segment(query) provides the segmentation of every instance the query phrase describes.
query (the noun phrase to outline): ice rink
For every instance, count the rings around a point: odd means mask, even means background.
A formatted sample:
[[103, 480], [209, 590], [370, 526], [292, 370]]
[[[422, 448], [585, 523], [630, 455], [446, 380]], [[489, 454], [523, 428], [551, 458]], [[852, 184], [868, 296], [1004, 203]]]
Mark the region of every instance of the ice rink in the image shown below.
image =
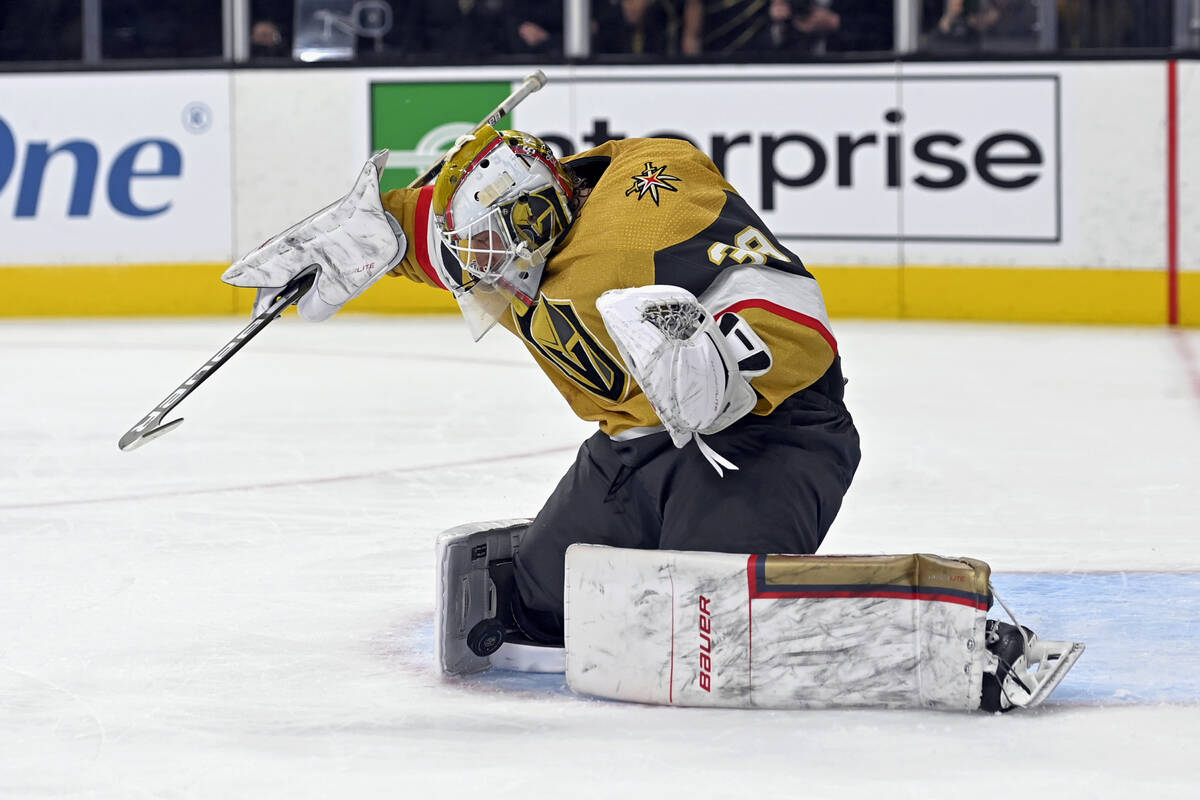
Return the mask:
[[927, 552], [978, 557], [991, 563], [997, 590], [1023, 621], [1048, 638], [1080, 638], [1089, 648], [1045, 708], [1002, 716], [896, 711], [739, 711], [647, 707], [577, 697], [555, 676], [493, 675], [445, 681], [432, 666], [433, 542], [438, 532], [463, 522], [535, 514], [592, 426], [575, 419], [516, 340], [499, 329], [474, 346], [457, 318], [344, 317], [315, 326], [287, 317], [265, 331], [177, 409], [187, 423], [135, 452], [119, 452], [117, 439], [233, 335], [244, 320], [0, 321], [0, 798], [736, 798], [766, 792], [800, 798], [948, 797], [956, 794], [1085, 798], [1200, 795], [1200, 330], [833, 321], [848, 378], [847, 399], [863, 437], [863, 466], [821, 553]]

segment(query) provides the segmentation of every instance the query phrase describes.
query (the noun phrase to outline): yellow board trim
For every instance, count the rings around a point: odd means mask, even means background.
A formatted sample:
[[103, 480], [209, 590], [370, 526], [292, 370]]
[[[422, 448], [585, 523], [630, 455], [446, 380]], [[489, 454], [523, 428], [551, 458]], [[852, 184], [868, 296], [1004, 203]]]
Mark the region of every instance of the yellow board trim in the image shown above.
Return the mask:
[[222, 284], [219, 279], [227, 264], [192, 263], [188, 264], [140, 264], [136, 265], [0, 267], [0, 296], [4, 297], [2, 315], [18, 317], [193, 315], [232, 314], [244, 308], [248, 313], [252, 300], [240, 305], [235, 288]]
[[[248, 315], [253, 305], [255, 290], [230, 287], [219, 280], [228, 263], [193, 263], [81, 266], [0, 266], [0, 316], [17, 317], [169, 316]], [[458, 312], [457, 306], [449, 293], [401, 279], [385, 278], [352, 303], [351, 309], [362, 312], [425, 314]]]
[[[881, 266], [809, 266], [821, 284], [831, 318], [915, 319], [1132, 324], [1165, 324], [1167, 320], [1167, 277], [1164, 271], [983, 267]], [[0, 267], [0, 317], [35, 317], [248, 315], [255, 292], [226, 286], [219, 279], [227, 263]], [[385, 278], [347, 308], [356, 312], [403, 314], [456, 313], [458, 307], [447, 292], [402, 279]], [[1186, 272], [1179, 275], [1179, 318], [1182, 325], [1200, 326], [1200, 272]]]
[[413, 314], [459, 313], [459, 307], [449, 292], [402, 278], [386, 276], [360, 297], [353, 301], [351, 308], [359, 312]]
[[1180, 325], [1200, 327], [1200, 272], [1194, 273], [1183, 273], [1179, 274], [1178, 293], [1179, 321]]
[[[1165, 324], [1167, 320], [1167, 275], [1162, 271], [1038, 268], [909, 266], [897, 267], [808, 266], [820, 283], [831, 318], [945, 319], [950, 320], [1137, 324]], [[1180, 275], [1180, 320], [1185, 324], [1200, 324], [1200, 272]]]

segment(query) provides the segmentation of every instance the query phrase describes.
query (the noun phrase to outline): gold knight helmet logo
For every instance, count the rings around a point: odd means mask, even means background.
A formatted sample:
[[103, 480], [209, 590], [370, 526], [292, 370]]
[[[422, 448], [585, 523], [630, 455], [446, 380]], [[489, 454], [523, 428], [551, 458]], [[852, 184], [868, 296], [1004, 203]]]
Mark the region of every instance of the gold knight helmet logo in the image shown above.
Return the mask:
[[529, 245], [531, 250], [535, 250], [562, 233], [566, 226], [566, 218], [553, 188], [546, 187], [530, 193], [525, 194], [511, 203], [507, 211], [511, 231], [515, 237]]

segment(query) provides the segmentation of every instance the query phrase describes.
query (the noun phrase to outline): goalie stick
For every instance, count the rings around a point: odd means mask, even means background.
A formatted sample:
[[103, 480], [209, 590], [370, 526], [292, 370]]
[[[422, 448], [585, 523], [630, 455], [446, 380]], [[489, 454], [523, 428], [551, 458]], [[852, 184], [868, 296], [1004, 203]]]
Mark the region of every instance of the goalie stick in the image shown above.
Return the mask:
[[[277, 294], [269, 308], [253, 320], [143, 418], [120, 438], [118, 445], [122, 451], [132, 450], [178, 427], [183, 421], [182, 417], [160, 424], [161, 420], [177, 405], [223, 364], [290, 306], [298, 302], [314, 285], [317, 275], [317, 265], [312, 265], [300, 273]], [[527, 97], [545, 86], [547, 78], [543, 71], [537, 70], [524, 78], [520, 86], [472, 130], [473, 134], [488, 125], [495, 125]], [[446, 160], [445, 153], [436, 162], [409, 184], [409, 188], [417, 188], [425, 185], [436, 177]]]
[[269, 308], [254, 319], [140, 421], [121, 437], [118, 444], [122, 451], [136, 449], [150, 440], [168, 432], [183, 422], [183, 417], [164, 424], [158, 422], [172, 409], [272, 321], [282, 315], [284, 310], [299, 300], [313, 285], [317, 276], [317, 267], [313, 265], [304, 270], [276, 295]]

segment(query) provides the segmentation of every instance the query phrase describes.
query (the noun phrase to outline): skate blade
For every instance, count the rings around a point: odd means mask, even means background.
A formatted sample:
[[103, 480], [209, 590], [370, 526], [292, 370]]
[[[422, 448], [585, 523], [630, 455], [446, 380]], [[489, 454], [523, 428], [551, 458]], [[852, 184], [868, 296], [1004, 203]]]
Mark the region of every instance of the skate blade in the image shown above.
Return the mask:
[[1045, 660], [1040, 661], [1036, 676], [1037, 686], [1024, 705], [1025, 709], [1040, 706], [1059, 684], [1085, 650], [1085, 644], [1081, 642], [1063, 642], [1067, 646], [1059, 652], [1057, 659], [1051, 663]]

